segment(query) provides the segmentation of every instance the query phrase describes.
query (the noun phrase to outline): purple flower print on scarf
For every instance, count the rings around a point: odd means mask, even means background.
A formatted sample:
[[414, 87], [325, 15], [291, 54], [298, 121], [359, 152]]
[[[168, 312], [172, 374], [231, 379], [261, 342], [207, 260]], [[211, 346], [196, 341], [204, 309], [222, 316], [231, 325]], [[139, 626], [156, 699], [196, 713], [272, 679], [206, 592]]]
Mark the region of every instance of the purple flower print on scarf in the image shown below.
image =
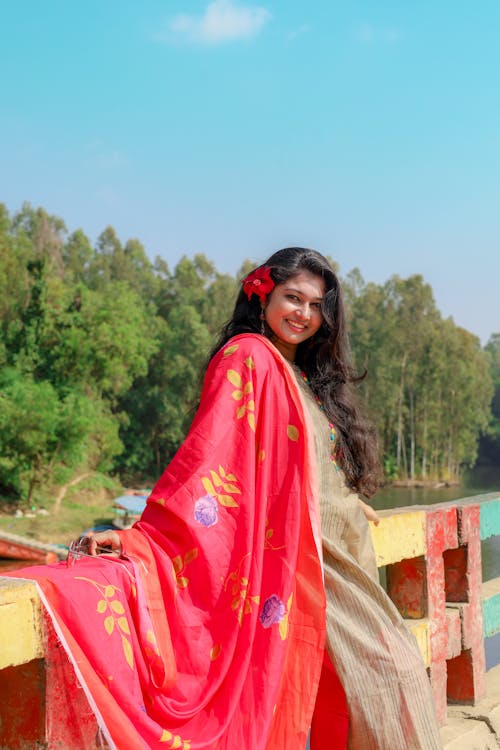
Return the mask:
[[273, 594], [265, 602], [259, 617], [261, 623], [264, 628], [268, 628], [282, 620], [286, 611], [283, 601], [277, 596]]
[[210, 527], [216, 524], [218, 520], [218, 505], [216, 499], [211, 495], [207, 494], [197, 500], [194, 506], [194, 514], [196, 521], [206, 527]]

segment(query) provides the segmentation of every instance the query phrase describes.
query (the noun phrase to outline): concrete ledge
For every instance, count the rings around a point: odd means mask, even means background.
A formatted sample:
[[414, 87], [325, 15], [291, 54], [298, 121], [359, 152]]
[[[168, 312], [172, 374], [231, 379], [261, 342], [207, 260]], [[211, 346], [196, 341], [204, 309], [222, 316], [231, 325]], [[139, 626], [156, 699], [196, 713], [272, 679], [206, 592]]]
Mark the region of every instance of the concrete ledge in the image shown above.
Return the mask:
[[484, 722], [470, 719], [457, 719], [441, 728], [440, 732], [444, 750], [498, 750], [499, 745], [497, 744], [496, 737]]
[[29, 581], [0, 577], [0, 642], [2, 646], [0, 650], [0, 669], [11, 666], [21, 665], [36, 659], [42, 658], [44, 654], [41, 623], [41, 605], [35, 584]]
[[486, 672], [487, 696], [480, 701], [474, 706], [448, 706], [448, 723], [440, 730], [445, 750], [496, 750], [500, 747], [500, 664]]

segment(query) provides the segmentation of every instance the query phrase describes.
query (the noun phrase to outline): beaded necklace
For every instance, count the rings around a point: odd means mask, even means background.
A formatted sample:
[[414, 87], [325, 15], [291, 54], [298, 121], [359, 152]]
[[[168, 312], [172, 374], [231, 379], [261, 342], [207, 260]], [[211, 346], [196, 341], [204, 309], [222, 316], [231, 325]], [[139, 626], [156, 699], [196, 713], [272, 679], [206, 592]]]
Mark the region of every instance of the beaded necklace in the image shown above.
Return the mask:
[[[330, 457], [330, 461], [335, 464], [338, 471], [338, 467], [336, 461], [334, 445], [335, 444], [336, 434], [335, 428], [333, 423], [329, 421], [328, 424], [330, 432], [329, 436], [331, 447]], [[324, 406], [321, 400], [313, 390], [312, 390], [310, 382], [304, 371], [300, 371], [300, 375], [304, 382], [308, 385], [315, 400], [318, 406], [321, 411], [325, 412]]]

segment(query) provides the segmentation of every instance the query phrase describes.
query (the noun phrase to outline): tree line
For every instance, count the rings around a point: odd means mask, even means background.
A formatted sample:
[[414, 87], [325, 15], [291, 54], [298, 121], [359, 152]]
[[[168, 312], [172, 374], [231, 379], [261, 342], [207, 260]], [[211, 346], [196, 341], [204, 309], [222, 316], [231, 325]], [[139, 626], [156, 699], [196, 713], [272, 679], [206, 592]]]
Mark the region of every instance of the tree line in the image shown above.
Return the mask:
[[[256, 263], [246, 260], [236, 275], [222, 273], [202, 254], [180, 260], [172, 270], [161, 257], [151, 261], [137, 238], [122, 244], [112, 227], [106, 227], [93, 246], [81, 229], [69, 234], [62, 220], [28, 204], [12, 215], [0, 203], [0, 499], [33, 501], [37, 494], [67, 482], [81, 471], [118, 475], [123, 483], [155, 480], [172, 457], [188, 429], [198, 398], [203, 366], [217, 332], [230, 315], [240, 280]], [[429, 285], [419, 275], [404, 279], [394, 276], [383, 285], [365, 283], [357, 269], [343, 278], [355, 365], [370, 372], [360, 389], [377, 427], [386, 478], [457, 478], [463, 466], [475, 464], [481, 434], [485, 455], [494, 456], [500, 444], [500, 334], [494, 335], [484, 350], [475, 336], [440, 316]]]

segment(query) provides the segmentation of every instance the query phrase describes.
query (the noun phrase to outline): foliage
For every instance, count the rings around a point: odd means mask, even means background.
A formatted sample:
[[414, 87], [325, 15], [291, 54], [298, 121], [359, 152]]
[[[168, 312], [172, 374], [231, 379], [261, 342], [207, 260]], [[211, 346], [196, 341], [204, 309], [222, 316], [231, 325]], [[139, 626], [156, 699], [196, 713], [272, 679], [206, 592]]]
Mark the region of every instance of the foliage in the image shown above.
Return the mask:
[[363, 385], [363, 395], [378, 430], [387, 478], [458, 480], [462, 467], [474, 465], [477, 456], [479, 435], [487, 428], [492, 390], [487, 358], [476, 337], [455, 325], [452, 320], [443, 320], [436, 308], [430, 286], [418, 275], [405, 279], [394, 276], [383, 285], [365, 284], [358, 271], [346, 279], [346, 287], [353, 349], [358, 367], [368, 370], [368, 377]]
[[500, 460], [500, 333], [493, 333], [484, 349], [487, 353], [490, 373], [493, 383], [494, 392], [491, 404], [491, 414], [488, 428], [481, 437], [480, 442], [480, 453], [479, 462], [484, 465], [498, 465]]
[[[26, 203], [12, 218], [0, 203], [0, 494], [27, 502], [48, 489], [93, 472], [106, 472], [124, 481], [153, 482], [172, 457], [186, 433], [197, 404], [205, 360], [219, 329], [230, 317], [239, 282], [256, 265], [247, 259], [235, 276], [220, 273], [203, 254], [182, 258], [172, 270], [161, 257], [151, 261], [137, 238], [122, 243], [112, 227], [105, 228], [93, 246], [81, 229], [69, 235], [62, 220]], [[430, 287], [419, 275], [404, 279], [394, 276], [384, 284], [366, 283], [356, 268], [343, 280], [354, 358], [358, 368], [369, 372], [360, 389], [379, 432], [381, 455], [387, 478], [456, 478], [464, 466], [475, 462], [481, 433], [481, 460], [498, 459], [500, 444], [500, 333], [493, 336], [484, 351], [475, 337], [439, 315]], [[495, 389], [491, 411], [492, 379]]]

